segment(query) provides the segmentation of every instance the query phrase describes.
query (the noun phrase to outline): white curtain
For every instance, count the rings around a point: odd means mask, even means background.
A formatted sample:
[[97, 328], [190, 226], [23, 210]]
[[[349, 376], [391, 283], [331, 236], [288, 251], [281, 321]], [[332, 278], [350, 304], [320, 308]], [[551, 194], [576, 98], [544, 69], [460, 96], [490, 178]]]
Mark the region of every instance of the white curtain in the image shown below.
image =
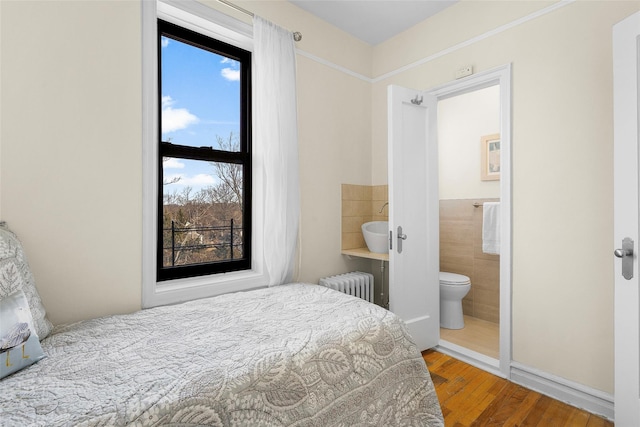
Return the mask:
[[263, 191], [264, 247], [264, 258], [270, 286], [286, 283], [293, 279], [296, 263], [296, 247], [298, 239], [300, 216], [299, 169], [297, 138], [296, 79], [295, 47], [292, 33], [281, 28], [262, 18], [255, 16], [253, 21], [254, 49], [254, 76], [253, 80], [254, 124], [254, 137], [253, 141], [254, 159], [259, 163], [254, 169], [254, 186], [262, 186]]

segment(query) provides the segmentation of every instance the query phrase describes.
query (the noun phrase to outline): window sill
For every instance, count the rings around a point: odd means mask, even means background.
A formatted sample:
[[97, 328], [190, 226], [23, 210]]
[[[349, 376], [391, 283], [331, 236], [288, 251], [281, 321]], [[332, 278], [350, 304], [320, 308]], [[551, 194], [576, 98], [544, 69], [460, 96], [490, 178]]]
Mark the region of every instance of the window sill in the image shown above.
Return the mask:
[[153, 294], [148, 296], [143, 303], [143, 308], [149, 308], [157, 306], [179, 303], [185, 301], [210, 297], [227, 293], [254, 289], [267, 286], [268, 282], [265, 275], [252, 270], [251, 271], [233, 272], [200, 277], [171, 280], [169, 281], [157, 282]]

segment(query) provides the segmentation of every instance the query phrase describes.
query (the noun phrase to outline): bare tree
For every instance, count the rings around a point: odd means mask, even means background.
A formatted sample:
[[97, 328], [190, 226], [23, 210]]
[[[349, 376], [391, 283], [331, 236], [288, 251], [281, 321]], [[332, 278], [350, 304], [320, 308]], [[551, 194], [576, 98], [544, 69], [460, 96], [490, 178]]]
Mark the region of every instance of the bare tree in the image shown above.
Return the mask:
[[[176, 183], [180, 181], [181, 177], [180, 176], [176, 176], [170, 179], [163, 179], [163, 185], [168, 185]], [[170, 159], [171, 158], [165, 157], [163, 157], [163, 164], [169, 161]]]
[[[242, 232], [243, 206], [243, 173], [241, 165], [221, 162], [210, 162], [217, 182], [196, 192], [190, 187], [185, 187], [180, 191], [174, 189], [170, 193], [166, 187], [163, 196], [164, 211], [163, 220], [165, 255], [164, 265], [182, 265], [229, 258], [229, 247], [228, 243], [231, 239], [229, 225], [233, 220], [235, 241]], [[228, 138], [216, 136], [219, 149], [229, 151], [239, 151], [239, 139], [231, 132]], [[180, 177], [163, 180], [164, 186], [180, 182]], [[243, 256], [243, 249], [237, 246], [233, 251], [233, 257]]]
[[[212, 162], [216, 175], [220, 182], [217, 186], [217, 193], [232, 198], [226, 202], [237, 203], [241, 212], [243, 208], [243, 199], [242, 195], [243, 183], [243, 173], [241, 165], [230, 163]], [[217, 136], [218, 147], [222, 150], [234, 152], [239, 151], [240, 144], [238, 136], [231, 133], [227, 139]]]

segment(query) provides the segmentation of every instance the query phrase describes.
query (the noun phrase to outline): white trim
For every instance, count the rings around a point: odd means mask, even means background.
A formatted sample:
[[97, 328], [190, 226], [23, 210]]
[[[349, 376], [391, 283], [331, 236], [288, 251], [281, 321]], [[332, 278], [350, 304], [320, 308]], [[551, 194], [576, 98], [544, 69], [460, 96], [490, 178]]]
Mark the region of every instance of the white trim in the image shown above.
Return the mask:
[[157, 43], [156, 39], [157, 27], [157, 18], [156, 1], [142, 1], [141, 7], [142, 21], [142, 121], [142, 245], [142, 308], [154, 306], [155, 288], [156, 245], [157, 241], [156, 227], [157, 221], [156, 197], [157, 191], [157, 164], [158, 148], [156, 143], [158, 130], [155, 105], [158, 106], [157, 87]]
[[264, 287], [266, 287], [266, 281], [263, 275], [258, 272], [252, 270], [246, 271], [226, 273], [185, 279], [179, 279], [156, 283], [147, 305], [143, 305], [143, 309], [155, 306], [173, 304], [190, 300], [208, 297], [226, 293], [249, 290]]
[[614, 396], [612, 395], [548, 373], [513, 361], [511, 368], [511, 381], [520, 385], [571, 405], [602, 416], [610, 420], [614, 419]]
[[512, 244], [512, 217], [513, 213], [512, 198], [512, 179], [513, 175], [512, 164], [512, 131], [511, 127], [512, 121], [512, 101], [511, 63], [503, 70], [496, 73], [500, 73], [501, 89], [500, 93], [501, 115], [501, 167], [506, 176], [501, 178], [500, 192], [501, 196], [501, 211], [500, 215], [501, 221], [501, 236], [509, 236], [505, 239], [501, 238], [500, 279], [500, 364], [503, 372], [507, 371], [508, 367], [512, 360], [512, 267], [513, 263]]
[[193, 0], [158, 0], [157, 7], [157, 17], [175, 24], [249, 51], [253, 51], [253, 30], [252, 26]]
[[376, 83], [430, 62], [493, 36], [550, 13], [575, 2], [577, 0], [561, 0], [559, 2], [491, 30], [467, 40], [406, 65], [377, 77], [370, 78], [307, 52], [301, 49], [296, 49], [297, 53], [319, 63], [352, 76], [369, 83]]
[[349, 75], [369, 83], [373, 83], [373, 79], [370, 78], [363, 75], [350, 70], [346, 68], [314, 55], [301, 49], [296, 49], [296, 53], [300, 55], [308, 58], [314, 61], [331, 68]]
[[499, 365], [499, 361], [496, 359], [466, 348], [445, 340], [441, 339], [438, 345], [435, 349], [437, 351], [450, 356], [459, 360], [495, 375], [504, 378], [508, 378], [504, 373], [500, 371]]
[[406, 320], [405, 323], [410, 324], [426, 321], [432, 318], [432, 316], [430, 315], [423, 315], [425, 316], [421, 316], [414, 318]]
[[511, 363], [509, 378], [504, 375], [497, 366], [497, 360], [447, 341], [441, 340], [435, 350], [495, 375], [509, 380], [514, 383], [584, 410], [604, 417], [613, 421], [614, 409], [614, 396], [609, 394], [516, 362]]
[[443, 50], [407, 65], [377, 77], [372, 80], [375, 83], [407, 71], [418, 66], [422, 65], [466, 47], [503, 32], [544, 15], [555, 11], [560, 8], [572, 3], [577, 0], [563, 0], [552, 5], [511, 22], [503, 25]]
[[512, 260], [512, 216], [511, 195], [512, 189], [511, 144], [511, 63], [497, 68], [472, 75], [468, 77], [441, 85], [429, 90], [438, 100], [444, 99], [498, 84], [500, 88], [500, 107], [501, 161], [502, 172], [500, 181], [501, 221], [500, 282], [500, 355], [499, 364], [502, 375], [508, 378], [510, 374], [510, 363], [512, 359], [512, 321], [511, 316]]
[[[156, 253], [157, 195], [159, 190], [157, 182], [158, 128], [156, 113], [158, 104], [157, 85], [157, 17], [211, 36], [247, 50], [252, 50], [252, 27], [247, 24], [192, 0], [144, 0], [142, 4], [142, 155], [142, 205], [142, 307], [146, 308], [216, 295], [229, 292], [246, 290], [266, 286], [268, 282], [263, 266], [262, 209], [262, 186], [253, 184], [253, 197], [252, 270], [185, 279], [156, 282]], [[254, 163], [254, 167], [260, 166]]]

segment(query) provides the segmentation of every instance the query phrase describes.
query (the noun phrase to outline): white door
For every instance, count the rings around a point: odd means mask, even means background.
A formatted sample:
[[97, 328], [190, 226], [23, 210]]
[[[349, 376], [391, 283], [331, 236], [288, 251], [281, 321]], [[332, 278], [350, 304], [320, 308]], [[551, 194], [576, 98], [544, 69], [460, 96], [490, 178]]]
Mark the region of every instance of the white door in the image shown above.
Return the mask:
[[[638, 95], [640, 75], [639, 71], [640, 51], [640, 11], [613, 27], [614, 87], [614, 241], [616, 252], [615, 271], [615, 424], [620, 427], [640, 426], [640, 319], [639, 315], [640, 299], [640, 272], [638, 266], [639, 223], [640, 219], [639, 204], [639, 175], [638, 171], [639, 153], [638, 149], [639, 117], [639, 99]], [[634, 246], [632, 255], [629, 249], [632, 241]], [[628, 239], [626, 245], [623, 246], [623, 239]], [[633, 271], [623, 271], [627, 268]]]
[[[398, 315], [405, 321], [420, 351], [436, 346], [439, 341], [439, 230], [437, 135], [436, 130], [436, 97], [425, 93], [396, 86], [388, 86], [388, 133], [390, 249], [389, 254], [389, 306], [391, 311]], [[437, 197], [427, 197], [429, 193]]]

